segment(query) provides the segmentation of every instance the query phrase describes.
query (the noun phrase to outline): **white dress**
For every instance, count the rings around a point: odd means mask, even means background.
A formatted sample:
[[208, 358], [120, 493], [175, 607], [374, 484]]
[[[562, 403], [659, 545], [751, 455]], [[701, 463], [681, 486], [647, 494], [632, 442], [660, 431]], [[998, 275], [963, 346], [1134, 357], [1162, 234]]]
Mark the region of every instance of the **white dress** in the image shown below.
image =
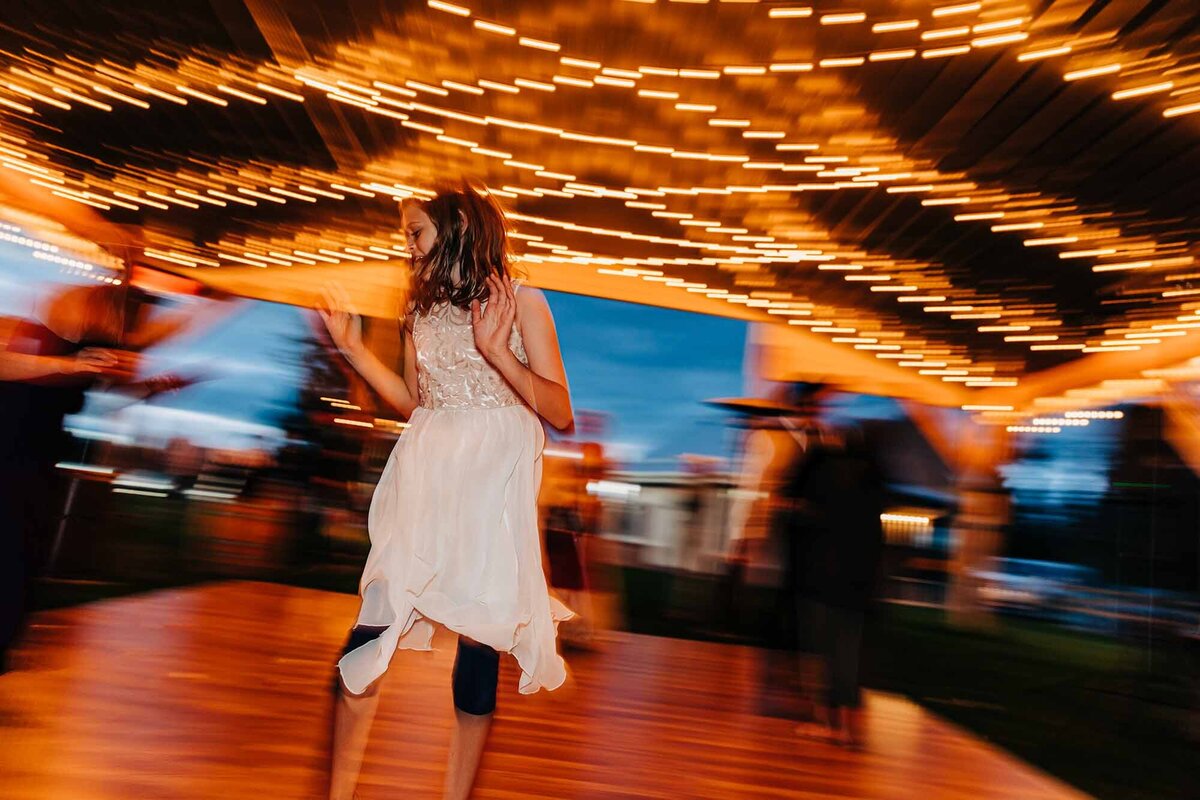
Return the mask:
[[[393, 451], [376, 488], [368, 516], [371, 548], [360, 584], [361, 604], [356, 625], [387, 627], [380, 636], [343, 656], [338, 665], [347, 690], [358, 695], [385, 672], [396, 648], [429, 650], [436, 623], [516, 658], [521, 671], [520, 693], [559, 688], [567, 674], [556, 648], [556, 624], [573, 614], [549, 595], [543, 570], [536, 506], [541, 475], [544, 434], [539, 419], [475, 347], [470, 312], [445, 304], [414, 318], [412, 328], [418, 368], [420, 402]], [[529, 363], [518, 326], [514, 325], [509, 347], [523, 363]]]

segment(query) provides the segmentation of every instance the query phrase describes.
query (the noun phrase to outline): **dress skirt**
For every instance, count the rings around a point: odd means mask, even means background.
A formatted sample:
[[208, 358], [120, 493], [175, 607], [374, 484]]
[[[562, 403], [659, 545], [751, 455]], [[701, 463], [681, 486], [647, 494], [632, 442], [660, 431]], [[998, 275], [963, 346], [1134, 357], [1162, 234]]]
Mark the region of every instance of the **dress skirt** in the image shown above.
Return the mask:
[[361, 604], [356, 625], [387, 627], [380, 636], [343, 655], [337, 666], [348, 691], [359, 695], [384, 674], [396, 649], [430, 650], [436, 624], [497, 650], [513, 654], [521, 670], [519, 691], [526, 694], [558, 688], [566, 679], [565, 665], [555, 646], [557, 624], [573, 614], [549, 594], [543, 569], [536, 502], [541, 476], [544, 433], [536, 415], [524, 404], [478, 409], [417, 408], [392, 452], [375, 491], [369, 513], [370, 551], [360, 584]]

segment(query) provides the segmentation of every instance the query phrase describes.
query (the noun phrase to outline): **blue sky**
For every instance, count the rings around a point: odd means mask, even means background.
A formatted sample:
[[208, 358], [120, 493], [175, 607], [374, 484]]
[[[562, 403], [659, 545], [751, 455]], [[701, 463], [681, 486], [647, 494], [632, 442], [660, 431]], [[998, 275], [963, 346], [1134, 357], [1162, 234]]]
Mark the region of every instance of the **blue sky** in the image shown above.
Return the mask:
[[[604, 413], [607, 422], [602, 436], [618, 459], [644, 467], [672, 467], [681, 453], [729, 456], [730, 440], [724, 415], [701, 404], [705, 398], [740, 394], [746, 326], [743, 322], [549, 291], [546, 296], [554, 314], [576, 409]], [[244, 307], [211, 331], [183, 339], [152, 354], [152, 369], [193, 371], [211, 378], [166, 401], [166, 406], [223, 413], [260, 422], [273, 420], [290, 400], [300, 379], [295, 338], [305, 331], [304, 312], [292, 307], [249, 301]]]
[[548, 291], [547, 297], [555, 318], [576, 409], [602, 412], [609, 416], [609, 427], [604, 438], [617, 446], [618, 455], [625, 452], [647, 466], [671, 466], [680, 453], [730, 456], [730, 438], [724, 415], [700, 402], [708, 398], [742, 394], [742, 364], [747, 325], [740, 321]]
[[[724, 415], [701, 404], [707, 398], [741, 394], [746, 325], [738, 321], [555, 292], [546, 293], [554, 314], [576, 408], [605, 414], [606, 426], [601, 438], [609, 444], [612, 455], [632, 468], [674, 468], [681, 453], [730, 456], [731, 437]], [[89, 427], [161, 439], [183, 432], [207, 444], [246, 445], [269, 428], [293, 400], [300, 378], [297, 340], [308, 327], [305, 312], [292, 307], [246, 300], [235, 312], [211, 328], [148, 353], [146, 372], [175, 371], [204, 377], [202, 381], [181, 392], [146, 405], [117, 409], [103, 401], [91, 405]], [[53, 265], [31, 260], [26, 248], [0, 242], [0, 314], [29, 315], [34, 298], [50, 288], [45, 280], [66, 279]], [[222, 431], [215, 416], [230, 419], [228, 430]]]
[[[576, 409], [604, 413], [607, 423], [601, 438], [611, 445], [613, 456], [633, 467], [672, 468], [682, 452], [729, 456], [730, 441], [724, 415], [701, 404], [706, 398], [739, 394], [746, 327], [742, 322], [561, 293], [546, 293], [555, 318]], [[170, 370], [192, 372], [209, 378], [157, 405], [161, 407], [220, 413], [256, 422], [272, 422], [292, 399], [302, 374], [296, 362], [297, 340], [308, 323], [299, 308], [247, 301], [243, 308], [211, 330], [186, 338], [150, 353], [149, 371]]]

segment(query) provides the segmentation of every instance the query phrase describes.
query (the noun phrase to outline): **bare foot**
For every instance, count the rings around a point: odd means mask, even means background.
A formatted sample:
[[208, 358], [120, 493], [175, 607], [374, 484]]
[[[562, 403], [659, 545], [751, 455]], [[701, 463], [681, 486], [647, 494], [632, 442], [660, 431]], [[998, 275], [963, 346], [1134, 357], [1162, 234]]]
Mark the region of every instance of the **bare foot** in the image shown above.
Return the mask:
[[835, 732], [826, 724], [818, 722], [800, 722], [795, 729], [795, 733], [798, 737], [824, 743], [829, 743], [835, 741]]
[[836, 732], [835, 736], [835, 740], [838, 745], [847, 749], [854, 750], [859, 750], [863, 749], [862, 741], [848, 730], [844, 728]]
[[844, 711], [842, 731], [842, 744], [847, 748], [860, 751], [865, 749], [864, 726], [864, 718], [862, 710], [857, 708], [851, 708]]

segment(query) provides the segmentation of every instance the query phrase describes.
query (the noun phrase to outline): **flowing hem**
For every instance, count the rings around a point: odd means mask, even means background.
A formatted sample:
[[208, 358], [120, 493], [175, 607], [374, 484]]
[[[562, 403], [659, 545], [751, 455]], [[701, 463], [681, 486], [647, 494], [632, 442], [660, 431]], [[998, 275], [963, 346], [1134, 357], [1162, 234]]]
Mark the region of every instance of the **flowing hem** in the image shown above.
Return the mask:
[[[455, 622], [437, 618], [452, 616], [426, 612], [418, 606], [419, 598], [415, 598], [403, 625], [393, 622], [376, 638], [344, 654], [337, 664], [343, 685], [351, 695], [362, 695], [385, 674], [396, 650], [433, 651], [432, 640], [437, 626], [514, 656], [522, 673], [517, 690], [521, 694], [533, 694], [543, 689], [552, 691], [562, 687], [567, 675], [565, 662], [553, 647], [557, 635], [549, 637], [552, 655], [549, 664], [542, 663], [543, 655], [536, 650], [536, 639], [528, 621], [501, 623], [475, 622]], [[559, 623], [572, 619], [577, 615], [554, 597], [548, 596], [550, 621], [556, 632]], [[552, 674], [537, 676], [549, 667]]]

